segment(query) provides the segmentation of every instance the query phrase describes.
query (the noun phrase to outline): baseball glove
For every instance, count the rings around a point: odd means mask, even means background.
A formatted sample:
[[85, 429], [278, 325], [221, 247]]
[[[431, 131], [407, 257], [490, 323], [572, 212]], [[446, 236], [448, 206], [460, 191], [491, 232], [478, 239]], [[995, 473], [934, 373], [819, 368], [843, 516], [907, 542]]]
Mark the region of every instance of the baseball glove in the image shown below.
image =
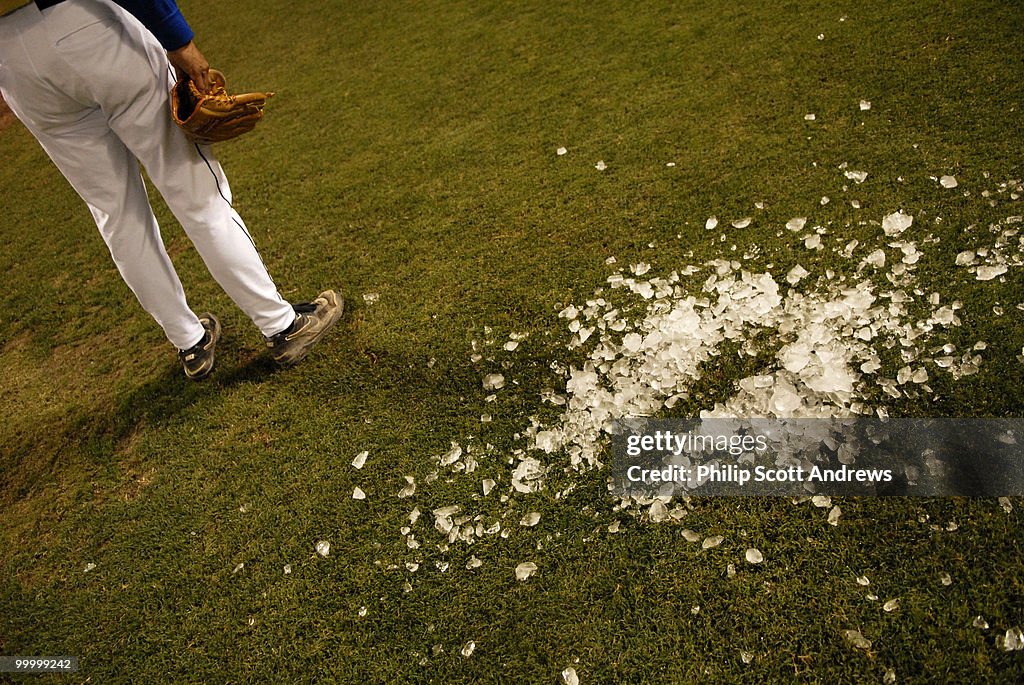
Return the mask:
[[172, 118], [191, 141], [203, 144], [226, 141], [252, 130], [263, 115], [263, 109], [267, 99], [275, 94], [258, 92], [235, 95], [228, 95], [224, 74], [214, 69], [209, 69], [209, 77], [213, 87], [209, 93], [201, 93], [187, 75], [177, 81], [170, 94]]

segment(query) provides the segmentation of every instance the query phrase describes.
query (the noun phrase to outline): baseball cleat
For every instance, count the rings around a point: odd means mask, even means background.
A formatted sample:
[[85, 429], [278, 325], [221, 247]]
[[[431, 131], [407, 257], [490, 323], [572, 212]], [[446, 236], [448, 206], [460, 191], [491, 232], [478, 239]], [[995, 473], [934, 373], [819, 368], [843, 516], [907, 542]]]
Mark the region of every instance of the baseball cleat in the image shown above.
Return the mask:
[[292, 305], [297, 315], [289, 329], [265, 339], [267, 347], [270, 348], [272, 358], [281, 366], [291, 366], [302, 360], [320, 339], [341, 317], [344, 307], [343, 299], [332, 289], [323, 292], [311, 302]]
[[183, 366], [186, 377], [192, 380], [200, 380], [207, 377], [213, 370], [215, 362], [215, 347], [221, 335], [221, 326], [217, 318], [209, 313], [204, 313], [198, 317], [206, 332], [201, 340], [194, 346], [186, 350], [179, 350], [178, 355]]

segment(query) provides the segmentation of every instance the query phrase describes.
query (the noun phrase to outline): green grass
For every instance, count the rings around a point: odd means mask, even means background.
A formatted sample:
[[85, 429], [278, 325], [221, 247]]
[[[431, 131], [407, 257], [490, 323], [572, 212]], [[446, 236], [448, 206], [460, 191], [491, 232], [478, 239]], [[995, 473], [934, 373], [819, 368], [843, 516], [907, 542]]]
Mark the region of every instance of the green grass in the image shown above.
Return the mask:
[[[560, 383], [550, 363], [579, 360], [557, 311], [588, 298], [615, 268], [646, 260], [656, 274], [761, 247], [746, 267], [784, 275], [791, 265], [852, 276], [857, 262], [807, 252], [781, 225], [795, 215], [827, 227], [836, 246], [854, 238], [881, 245], [876, 227], [859, 225], [901, 208], [915, 216], [915, 240], [935, 235], [917, 275], [921, 291], [961, 301], [964, 324], [935, 338], [965, 350], [980, 340], [989, 344], [978, 376], [934, 379], [935, 394], [887, 405], [893, 415], [1022, 416], [1022, 279], [1017, 266], [1001, 281], [979, 283], [952, 262], [959, 250], [992, 244], [986, 226], [1024, 210], [1002, 193], [993, 207], [980, 193], [1021, 175], [1023, 20], [1013, 3], [573, 3], [425, 2], [277, 3], [260, 0], [227, 10], [223, 3], [182, 2], [204, 52], [235, 88], [277, 90], [258, 132], [219, 149], [235, 198], [283, 295], [298, 300], [340, 286], [351, 310], [340, 329], [298, 368], [276, 373], [266, 360], [259, 335], [218, 288], [162, 204], [157, 215], [193, 306], [220, 314], [227, 330], [211, 382], [186, 384], [160, 331], [124, 287], [80, 201], [19, 124], [0, 132], [3, 215], [0, 428], [0, 654], [78, 655], [82, 669], [66, 682], [474, 682], [553, 683], [573, 664], [583, 683], [880, 682], [890, 667], [900, 682], [1021, 682], [1024, 661], [995, 647], [996, 634], [1024, 622], [1020, 501], [1009, 515], [991, 499], [842, 499], [840, 525], [827, 525], [825, 510], [783, 499], [694, 499], [680, 524], [652, 524], [615, 509], [601, 473], [578, 474], [572, 494], [497, 495], [508, 490], [507, 463], [531, 417], [557, 418], [539, 393]], [[430, 510], [456, 503], [511, 532], [440, 550]], [[716, 357], [683, 414], [711, 407], [755, 369], [737, 356]], [[476, 450], [478, 472], [426, 481], [452, 440]], [[511, 384], [488, 404], [479, 379], [504, 363]], [[704, 551], [681, 537], [682, 528], [726, 536], [720, 548]], [[411, 551], [400, 531], [414, 505], [425, 513], [412, 528], [423, 547]], [[840, 634], [857, 628], [874, 643], [869, 651], [851, 649]], [[533, 579], [518, 583], [512, 569], [530, 559], [540, 567]], [[514, 354], [498, 349], [511, 331], [530, 334]], [[842, 162], [870, 173], [861, 186], [842, 177]], [[943, 191], [930, 177], [955, 174], [961, 188]], [[405, 474], [417, 478], [416, 495], [398, 500]], [[742, 560], [751, 545], [766, 555], [757, 568]], [[517, 525], [530, 510], [543, 514], [536, 529]], [[485, 476], [500, 482], [489, 498], [477, 494]], [[728, 228], [729, 218], [755, 216], [748, 229]], [[371, 456], [361, 472], [349, 464], [362, 449]], [[327, 559], [313, 551], [321, 538], [332, 543]], [[703, 230], [712, 213], [723, 221], [717, 231]], [[980, 613], [992, 628], [970, 627]], [[485, 564], [467, 571], [470, 554]]]

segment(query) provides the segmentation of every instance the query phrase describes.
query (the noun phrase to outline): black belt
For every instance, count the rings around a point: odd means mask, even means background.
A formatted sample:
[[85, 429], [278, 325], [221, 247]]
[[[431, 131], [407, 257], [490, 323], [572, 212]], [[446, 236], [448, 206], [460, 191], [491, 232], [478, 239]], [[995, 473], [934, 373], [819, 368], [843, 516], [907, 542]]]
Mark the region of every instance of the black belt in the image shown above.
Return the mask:
[[53, 6], [59, 4], [65, 0], [35, 0], [35, 3], [39, 9], [39, 10], [43, 10]]

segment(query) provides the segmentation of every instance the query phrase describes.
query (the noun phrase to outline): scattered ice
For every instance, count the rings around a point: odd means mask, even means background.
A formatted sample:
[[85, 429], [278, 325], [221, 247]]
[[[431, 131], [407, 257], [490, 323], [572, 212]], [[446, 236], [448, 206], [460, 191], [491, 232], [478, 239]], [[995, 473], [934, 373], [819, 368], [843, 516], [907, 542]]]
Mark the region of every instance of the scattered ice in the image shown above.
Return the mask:
[[745, 228], [750, 225], [752, 221], [752, 217], [743, 217], [745, 218], [738, 219], [731, 222], [731, 225], [735, 228], [740, 229]]
[[[970, 350], [935, 341], [945, 327], [960, 325], [963, 303], [915, 288], [914, 278], [924, 247], [938, 241], [925, 231], [910, 231], [915, 217], [899, 211], [878, 219], [861, 221], [857, 240], [850, 240], [827, 219], [809, 229], [807, 216], [790, 219], [785, 226], [804, 244], [850, 260], [857, 273], [798, 265], [780, 278], [770, 264], [762, 274], [749, 268], [751, 256], [718, 259], [701, 264], [681, 264], [669, 275], [658, 275], [646, 261], [618, 270], [589, 299], [559, 306], [572, 338], [569, 349], [578, 349], [578, 363], [552, 362], [551, 369], [564, 380], [564, 389], [544, 389], [541, 400], [558, 407], [559, 415], [551, 423], [534, 416], [517, 437], [524, 441], [523, 449], [483, 448], [470, 437], [435, 459], [439, 468], [420, 483], [467, 473], [487, 455], [489, 476], [479, 485], [490, 506], [508, 506], [497, 518], [451, 506], [434, 511], [434, 529], [441, 536], [435, 548], [445, 553], [451, 545], [515, 533], [514, 520], [530, 526], [531, 516], [509, 503], [523, 501], [520, 494], [548, 492], [555, 500], [566, 496], [578, 482], [565, 483], [564, 475], [602, 468], [612, 422], [623, 417], [655, 416], [667, 408], [684, 407], [692, 390], [725, 351], [758, 361], [759, 367], [747, 378], [735, 379], [736, 393], [699, 413], [701, 418], [734, 416], [803, 417], [887, 415], [886, 399], [927, 398], [934, 375], [949, 374], [955, 379], [978, 372], [983, 348]], [[689, 509], [664, 498], [623, 500], [607, 530], [611, 533], [627, 530], [632, 516], [639, 523], [679, 521]], [[957, 256], [957, 264], [973, 270], [1014, 266], [1005, 238], [1002, 252], [976, 247]], [[827, 523], [837, 526], [843, 511], [828, 498], [807, 495], [803, 500], [827, 511]], [[724, 536], [704, 536], [689, 529], [681, 531], [682, 537], [709, 550], [723, 543]], [[417, 563], [435, 545], [402, 530]], [[502, 372], [485, 375], [483, 389], [494, 392], [506, 384]], [[515, 568], [517, 580], [525, 580], [536, 571], [536, 564], [527, 561]], [[510, 375], [514, 359], [502, 360], [500, 370]], [[708, 230], [720, 227], [716, 215], [703, 222]], [[745, 252], [758, 257], [760, 247], [745, 248]], [[728, 564], [727, 577], [735, 576], [735, 564]], [[932, 220], [922, 211], [919, 226]], [[504, 346], [488, 334], [488, 345]], [[703, 281], [681, 280], [699, 273]], [[537, 539], [538, 551], [551, 540]], [[845, 172], [855, 182], [861, 172]], [[892, 611], [892, 599], [881, 607]], [[544, 485], [550, 472], [553, 486]]]
[[561, 674], [563, 685], [580, 685], [580, 680], [574, 667], [570, 666], [563, 670]]
[[365, 492], [357, 486], [355, 486], [352, 495], [352, 499], [359, 500], [365, 500], [366, 496]]
[[809, 121], [813, 121], [816, 119], [816, 115], [813, 113], [809, 113], [804, 116], [805, 120]]
[[474, 641], [470, 640], [463, 647], [461, 651], [461, 655], [465, 658], [469, 658], [473, 653], [475, 651], [476, 645]]
[[979, 615], [973, 619], [971, 626], [982, 630], [987, 630], [990, 626], [986, 619], [983, 616]]
[[567, 154], [568, 150], [564, 147], [560, 147], [556, 150], [556, 154], [560, 156]]
[[283, 574], [286, 575], [290, 575], [292, 572], [292, 568], [290, 564], [286, 564], [283, 568]]
[[866, 111], [871, 109], [872, 103], [867, 100], [861, 100], [859, 104], [859, 109], [862, 111]]
[[232, 574], [236, 574], [242, 570], [243, 570], [245, 565], [244, 562], [241, 562], [236, 565], [232, 571]]
[[90, 563], [86, 564], [83, 570], [83, 572], [87, 573], [93, 570], [97, 567], [95, 563]]
[[890, 613], [896, 611], [899, 607], [899, 599], [890, 599], [883, 604], [883, 611]]
[[362, 469], [365, 464], [368, 457], [368, 451], [362, 451], [356, 456], [352, 462], [352, 466], [357, 469]]
[[602, 160], [600, 160], [595, 164], [595, 168], [600, 171], [604, 171], [607, 167], [606, 163]]
[[363, 299], [366, 304], [371, 305], [377, 303], [379, 300], [379, 293], [363, 293]]
[[756, 548], [747, 549], [745, 555], [746, 561], [752, 564], [761, 564], [764, 560], [763, 554]]
[[322, 557], [327, 557], [330, 552], [330, 543], [325, 540], [321, 540], [316, 543], [315, 548], [317, 553]]
[[939, 180], [941, 187], [949, 189], [955, 188], [958, 186], [958, 182], [954, 176], [948, 175], [943, 175]]

